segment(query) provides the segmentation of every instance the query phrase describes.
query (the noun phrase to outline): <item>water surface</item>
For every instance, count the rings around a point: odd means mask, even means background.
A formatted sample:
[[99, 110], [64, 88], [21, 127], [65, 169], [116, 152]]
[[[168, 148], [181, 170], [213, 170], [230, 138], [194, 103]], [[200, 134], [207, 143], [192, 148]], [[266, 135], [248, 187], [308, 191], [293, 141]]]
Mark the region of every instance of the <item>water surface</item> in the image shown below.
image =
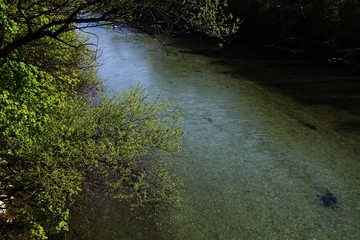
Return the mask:
[[[188, 159], [178, 159], [173, 165], [184, 184], [184, 206], [180, 212], [174, 213], [179, 218], [171, 225], [170, 234], [166, 231], [156, 231], [151, 224], [143, 224], [128, 216], [125, 210], [115, 204], [110, 212], [105, 214], [97, 209], [88, 210], [101, 215], [95, 223], [78, 220], [78, 224], [88, 224], [92, 225], [89, 239], [360, 239], [360, 225], [360, 156], [359, 133], [360, 129], [359, 104], [360, 100], [359, 75], [348, 70], [315, 64], [305, 60], [273, 55], [245, 47], [221, 53], [216, 47], [190, 41], [173, 39], [165, 40], [169, 55], [158, 41], [143, 34], [130, 31], [123, 32], [117, 29], [107, 31], [101, 28], [94, 28], [90, 30], [98, 35], [103, 64], [100, 68], [99, 76], [105, 79], [109, 88], [119, 90], [128, 86], [140, 83], [155, 95], [158, 91], [164, 91], [163, 96], [173, 102], [187, 107], [184, 111], [184, 128], [188, 133], [183, 139], [184, 148], [189, 154]], [[330, 190], [337, 198], [337, 208], [323, 207], [318, 195]]]

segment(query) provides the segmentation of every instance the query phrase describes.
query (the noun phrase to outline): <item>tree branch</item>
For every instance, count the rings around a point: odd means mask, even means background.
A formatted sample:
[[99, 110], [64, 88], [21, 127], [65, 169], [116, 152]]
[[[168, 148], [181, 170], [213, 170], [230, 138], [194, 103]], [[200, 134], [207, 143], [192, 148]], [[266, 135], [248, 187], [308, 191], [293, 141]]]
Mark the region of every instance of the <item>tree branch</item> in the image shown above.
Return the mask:
[[[67, 31], [76, 29], [78, 27], [70, 28], [68, 27], [73, 23], [82, 23], [99, 22], [103, 21], [108, 20], [109, 15], [115, 13], [116, 11], [115, 9], [111, 9], [111, 10], [104, 13], [98, 17], [93, 17], [93, 16], [82, 18], [77, 18], [81, 12], [83, 10], [90, 6], [96, 5], [99, 1], [94, 1], [78, 6], [67, 18], [53, 21], [49, 23], [45, 24], [38, 29], [36, 31], [32, 32], [30, 21], [27, 19], [25, 14], [22, 16], [29, 21], [26, 22], [29, 23], [28, 30], [28, 34], [17, 39], [12, 42], [8, 45], [4, 47], [0, 48], [0, 58], [6, 57], [14, 51], [20, 47], [29, 43], [35, 40], [37, 40], [45, 36], [56, 38], [62, 33]], [[18, 7], [20, 12], [23, 12], [21, 8], [21, 0], [19, 0], [19, 4]], [[60, 26], [60, 28], [54, 31], [50, 29], [57, 26]]]
[[18, 6], [18, 10], [25, 20], [26, 22], [29, 34], [32, 34], [33, 33], [31, 25], [30, 20], [26, 15], [22, 8], [21, 7], [22, 1], [20, 0], [18, 2], [17, 8]]

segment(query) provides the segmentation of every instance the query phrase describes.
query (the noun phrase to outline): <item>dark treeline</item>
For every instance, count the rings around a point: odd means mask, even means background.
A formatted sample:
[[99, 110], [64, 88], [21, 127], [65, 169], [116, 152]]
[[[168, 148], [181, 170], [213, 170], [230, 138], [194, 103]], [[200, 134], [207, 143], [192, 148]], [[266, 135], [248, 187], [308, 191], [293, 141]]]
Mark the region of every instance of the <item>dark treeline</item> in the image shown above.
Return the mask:
[[258, 38], [264, 41], [270, 41], [293, 47], [307, 48], [336, 49], [355, 48], [360, 42], [360, 4], [358, 0], [230, 0], [230, 8], [243, 22], [238, 33], [243, 37], [248, 38]]

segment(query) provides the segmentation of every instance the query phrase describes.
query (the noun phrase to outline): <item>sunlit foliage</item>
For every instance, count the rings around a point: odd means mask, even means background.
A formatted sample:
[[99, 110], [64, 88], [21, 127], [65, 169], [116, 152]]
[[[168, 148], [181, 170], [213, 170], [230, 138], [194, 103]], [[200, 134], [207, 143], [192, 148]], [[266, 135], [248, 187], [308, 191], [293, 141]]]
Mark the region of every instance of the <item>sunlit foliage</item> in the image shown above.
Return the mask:
[[125, 24], [141, 28], [160, 26], [163, 34], [196, 31], [224, 40], [237, 29], [238, 21], [225, 14], [219, 1], [172, 0], [162, 1], [142, 1], [36, 0], [32, 1], [12, 0], [0, 0], [0, 202], [0, 239], [45, 239], [56, 233], [69, 230], [70, 210], [77, 196], [100, 193], [126, 203], [133, 209], [150, 208], [149, 215], [158, 221], [163, 210], [180, 205], [179, 182], [170, 175], [166, 164], [181, 153], [180, 137], [183, 133], [180, 123], [181, 117], [179, 109], [160, 100], [150, 101], [142, 87], [132, 87], [120, 94], [98, 91], [102, 86], [96, 75], [96, 54], [86, 43], [86, 37], [79, 32], [86, 27], [114, 24]]

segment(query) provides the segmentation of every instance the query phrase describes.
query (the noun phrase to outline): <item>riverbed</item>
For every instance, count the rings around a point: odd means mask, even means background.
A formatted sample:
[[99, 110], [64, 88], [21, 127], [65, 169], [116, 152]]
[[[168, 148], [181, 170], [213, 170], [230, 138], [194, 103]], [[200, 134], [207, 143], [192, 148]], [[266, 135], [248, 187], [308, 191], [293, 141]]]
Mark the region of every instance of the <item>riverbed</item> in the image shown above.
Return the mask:
[[[162, 39], [163, 42], [131, 29], [116, 29], [90, 28], [90, 32], [97, 34], [98, 38], [92, 37], [92, 41], [97, 41], [102, 52], [100, 60], [99, 77], [104, 78], [107, 88], [119, 91], [131, 85], [142, 84], [154, 97], [158, 92], [163, 91], [163, 98], [186, 107], [184, 111], [183, 129], [188, 132], [182, 139], [188, 157], [177, 159], [171, 166], [183, 183], [183, 209], [172, 214], [177, 217], [170, 226], [160, 231], [155, 229], [151, 223], [144, 223], [133, 218], [114, 202], [111, 211], [105, 213], [98, 209], [87, 209], [95, 214], [105, 215], [92, 222], [74, 218], [73, 225], [80, 233], [82, 228], [87, 229], [87, 239], [314, 239], [360, 239], [360, 233], [360, 85], [360, 75], [353, 70], [321, 64], [286, 55], [276, 55], [244, 46], [233, 49], [220, 50], [216, 44], [203, 43], [185, 39]], [[328, 192], [333, 193], [337, 201], [330, 206], [325, 206], [320, 197]], [[76, 240], [76, 233], [71, 235]]]

